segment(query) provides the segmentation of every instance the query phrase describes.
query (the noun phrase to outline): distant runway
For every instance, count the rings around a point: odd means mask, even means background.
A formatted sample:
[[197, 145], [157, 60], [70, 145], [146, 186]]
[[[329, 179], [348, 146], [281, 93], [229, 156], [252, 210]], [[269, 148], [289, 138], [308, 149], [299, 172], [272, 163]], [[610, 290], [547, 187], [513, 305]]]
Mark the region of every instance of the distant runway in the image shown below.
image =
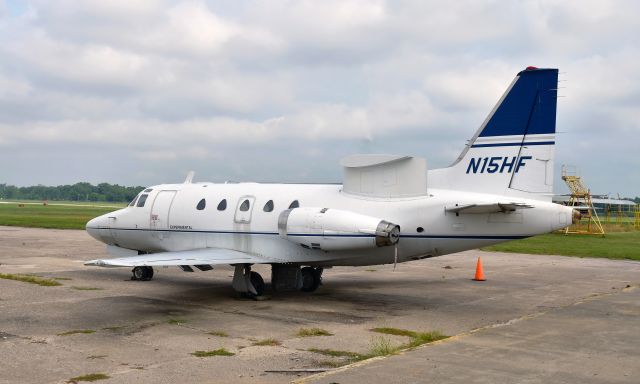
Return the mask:
[[[125, 208], [122, 206], [114, 206], [110, 205], [92, 204], [58, 203], [54, 203], [46, 202], [46, 205], [55, 206], [60, 206], [83, 207], [88, 207], [107, 208], [111, 208], [118, 209]], [[37, 202], [31, 201], [27, 202], [15, 201], [4, 201], [0, 200], [0, 204], [7, 204], [38, 205], [45, 205], [45, 202]]]
[[[599, 382], [636, 383], [640, 373], [640, 262], [495, 253], [472, 251], [398, 265], [394, 273], [393, 266], [327, 269], [323, 285], [316, 293], [269, 293], [267, 301], [240, 300], [230, 286], [232, 268], [226, 267], [207, 272], [184, 273], [178, 269], [158, 269], [152, 282], [133, 282], [128, 269], [102, 269], [82, 266], [84, 260], [106, 257], [103, 246], [81, 231], [0, 227], [0, 274], [34, 274], [59, 281], [62, 286], [48, 287], [0, 278], [0, 383], [63, 383], [76, 376], [101, 373], [111, 377], [104, 383], [200, 383], [204, 382], [279, 383], [301, 380], [312, 383], [470, 383], [584, 383]], [[417, 331], [440, 331], [452, 338], [397, 355], [332, 370], [345, 358], [328, 356], [309, 350], [324, 350], [365, 353], [383, 336], [394, 346], [407, 342], [406, 337], [381, 335], [370, 330], [376, 327], [392, 327]], [[477, 255], [482, 255], [487, 282], [472, 281]], [[333, 336], [298, 337], [300, 328], [322, 328]], [[195, 357], [194, 351], [212, 351], [223, 347], [234, 356]], [[304, 371], [330, 369], [315, 377]], [[265, 278], [270, 275], [267, 267], [257, 266]]]

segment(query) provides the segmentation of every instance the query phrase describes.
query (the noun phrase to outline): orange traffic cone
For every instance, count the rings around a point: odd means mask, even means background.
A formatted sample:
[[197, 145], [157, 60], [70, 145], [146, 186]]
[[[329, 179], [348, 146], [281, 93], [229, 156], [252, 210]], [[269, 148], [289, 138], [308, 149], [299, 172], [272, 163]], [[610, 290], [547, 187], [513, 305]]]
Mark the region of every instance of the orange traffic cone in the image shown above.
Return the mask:
[[478, 257], [476, 269], [475, 278], [472, 280], [479, 281], [486, 281], [483, 271], [483, 269], [480, 256]]

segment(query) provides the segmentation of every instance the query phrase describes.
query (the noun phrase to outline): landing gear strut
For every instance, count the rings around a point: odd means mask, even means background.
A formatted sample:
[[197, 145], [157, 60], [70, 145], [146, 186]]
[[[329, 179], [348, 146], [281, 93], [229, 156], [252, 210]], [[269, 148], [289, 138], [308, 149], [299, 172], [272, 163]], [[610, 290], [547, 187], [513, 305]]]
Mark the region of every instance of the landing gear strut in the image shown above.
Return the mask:
[[132, 270], [132, 275], [131, 280], [148, 281], [152, 279], [154, 274], [153, 268], [149, 266], [137, 266], [139, 267], [134, 267]]

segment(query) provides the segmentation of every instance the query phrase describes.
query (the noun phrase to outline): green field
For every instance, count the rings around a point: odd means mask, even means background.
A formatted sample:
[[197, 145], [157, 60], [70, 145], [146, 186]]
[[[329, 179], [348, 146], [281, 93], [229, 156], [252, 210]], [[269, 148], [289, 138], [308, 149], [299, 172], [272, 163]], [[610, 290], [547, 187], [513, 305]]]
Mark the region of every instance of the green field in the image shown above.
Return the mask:
[[63, 203], [57, 202], [51, 202], [45, 205], [41, 202], [29, 202], [21, 203], [15, 202], [7, 203], [3, 202], [0, 206], [0, 225], [13, 226], [68, 229], [84, 229], [87, 222], [93, 218], [118, 209], [127, 205], [124, 204], [112, 203], [106, 204], [86, 202]]
[[558, 255], [588, 257], [597, 257], [615, 259], [627, 259], [640, 261], [640, 231], [624, 232], [607, 233], [605, 237], [594, 235], [571, 234], [567, 235], [555, 233], [542, 235], [526, 239], [509, 242], [484, 248], [481, 250], [503, 252]]

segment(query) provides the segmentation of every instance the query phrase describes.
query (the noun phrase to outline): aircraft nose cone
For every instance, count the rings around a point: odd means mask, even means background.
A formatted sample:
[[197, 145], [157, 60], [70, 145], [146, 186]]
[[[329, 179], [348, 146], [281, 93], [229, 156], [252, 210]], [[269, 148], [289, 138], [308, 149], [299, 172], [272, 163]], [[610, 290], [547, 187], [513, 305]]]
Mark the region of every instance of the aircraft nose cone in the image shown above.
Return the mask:
[[107, 220], [104, 216], [100, 216], [90, 220], [87, 224], [85, 228], [89, 235], [98, 240], [103, 241], [102, 237], [101, 237], [100, 233], [102, 229], [107, 227]]

